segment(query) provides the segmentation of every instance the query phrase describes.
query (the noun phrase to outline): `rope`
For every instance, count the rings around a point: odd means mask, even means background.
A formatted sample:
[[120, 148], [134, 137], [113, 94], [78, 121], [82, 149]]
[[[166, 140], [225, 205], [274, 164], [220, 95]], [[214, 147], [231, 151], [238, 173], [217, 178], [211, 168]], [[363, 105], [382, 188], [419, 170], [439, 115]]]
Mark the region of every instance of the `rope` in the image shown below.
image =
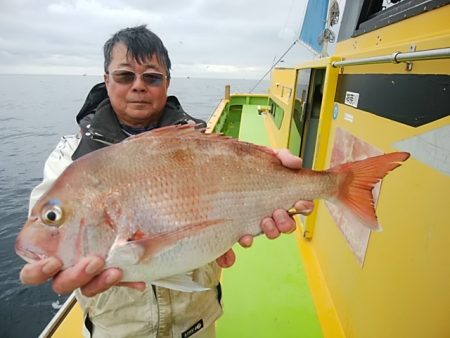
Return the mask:
[[265, 78], [275, 67], [284, 57], [293, 47], [298, 41], [298, 39], [296, 39], [282, 55], [269, 69], [256, 84], [249, 92], [252, 93]]

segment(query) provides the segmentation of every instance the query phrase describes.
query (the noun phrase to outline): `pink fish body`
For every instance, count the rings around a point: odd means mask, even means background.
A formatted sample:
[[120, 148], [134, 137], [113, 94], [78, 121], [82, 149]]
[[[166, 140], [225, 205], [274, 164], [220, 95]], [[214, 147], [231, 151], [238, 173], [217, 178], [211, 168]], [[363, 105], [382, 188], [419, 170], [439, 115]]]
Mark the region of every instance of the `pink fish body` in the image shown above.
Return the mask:
[[200, 133], [192, 126], [162, 128], [133, 137], [125, 141], [88, 154], [71, 164], [35, 205], [27, 222], [16, 240], [16, 252], [29, 262], [53, 255], [62, 260], [65, 268], [73, 265], [84, 256], [95, 254], [106, 258], [108, 266], [120, 267], [124, 272], [124, 281], [142, 281], [153, 282], [186, 273], [215, 259], [231, 248], [243, 234], [261, 234], [260, 221], [278, 208], [289, 209], [296, 200], [324, 198], [340, 206], [359, 223], [374, 230], [379, 228], [374, 209], [371, 190], [379, 180], [409, 157], [407, 153], [393, 153], [343, 165], [321, 172], [304, 169], [299, 171], [284, 167], [269, 148], [242, 142], [218, 135]]

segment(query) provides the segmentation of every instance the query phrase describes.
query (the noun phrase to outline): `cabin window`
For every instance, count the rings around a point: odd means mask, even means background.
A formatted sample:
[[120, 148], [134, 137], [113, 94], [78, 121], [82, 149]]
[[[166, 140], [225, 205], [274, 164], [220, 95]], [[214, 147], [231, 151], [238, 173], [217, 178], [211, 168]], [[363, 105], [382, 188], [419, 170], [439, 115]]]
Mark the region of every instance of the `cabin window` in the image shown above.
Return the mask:
[[326, 70], [321, 68], [317, 69], [312, 69], [308, 85], [307, 96], [307, 100], [305, 106], [305, 118], [302, 138], [301, 151], [300, 155], [303, 159], [303, 166], [306, 168], [312, 168], [315, 155], [316, 142], [321, 111], [324, 85]]
[[380, 28], [417, 15], [436, 8], [449, 1], [439, 0], [367, 0], [363, 2], [355, 30], [353, 36], [357, 36]]
[[360, 16], [360, 22], [366, 21], [372, 18], [381, 12], [393, 6], [402, 1], [403, 0], [372, 0], [370, 1], [365, 1], [362, 8]]
[[280, 129], [283, 121], [284, 115], [284, 109], [277, 105], [276, 103], [272, 102], [271, 107], [271, 113], [273, 117], [275, 124], [276, 125], [278, 129]]
[[294, 107], [291, 124], [289, 138], [289, 149], [293, 154], [300, 155], [301, 146], [305, 125], [305, 110], [308, 92], [309, 83], [311, 75], [311, 69], [302, 69], [297, 71], [296, 85]]

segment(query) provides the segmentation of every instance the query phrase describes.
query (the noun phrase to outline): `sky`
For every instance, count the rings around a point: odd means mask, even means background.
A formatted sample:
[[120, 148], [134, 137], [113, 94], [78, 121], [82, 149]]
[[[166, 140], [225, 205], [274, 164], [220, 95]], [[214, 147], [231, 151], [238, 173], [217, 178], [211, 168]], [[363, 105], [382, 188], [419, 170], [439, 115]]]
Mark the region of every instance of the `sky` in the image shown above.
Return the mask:
[[[259, 79], [298, 37], [306, 6], [307, 0], [167, 0], [161, 1], [143, 0], [0, 0], [0, 73], [27, 74], [76, 74], [103, 75], [103, 43], [121, 28], [145, 24], [162, 39], [169, 52], [173, 67], [171, 73], [173, 77], [240, 78]], [[279, 65], [288, 67], [312, 58], [313, 54], [297, 42]]]

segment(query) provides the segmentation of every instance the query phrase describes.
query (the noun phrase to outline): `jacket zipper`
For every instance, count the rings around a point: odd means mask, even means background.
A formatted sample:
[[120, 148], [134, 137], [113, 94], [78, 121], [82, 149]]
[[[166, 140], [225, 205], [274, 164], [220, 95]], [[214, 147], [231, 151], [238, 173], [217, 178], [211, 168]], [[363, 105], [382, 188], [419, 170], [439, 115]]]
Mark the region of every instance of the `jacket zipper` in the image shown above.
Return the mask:
[[158, 319], [157, 322], [157, 327], [156, 338], [160, 337], [159, 336], [160, 330], [160, 308], [159, 301], [155, 285], [151, 285], [152, 287], [152, 288], [156, 302], [157, 308]]

